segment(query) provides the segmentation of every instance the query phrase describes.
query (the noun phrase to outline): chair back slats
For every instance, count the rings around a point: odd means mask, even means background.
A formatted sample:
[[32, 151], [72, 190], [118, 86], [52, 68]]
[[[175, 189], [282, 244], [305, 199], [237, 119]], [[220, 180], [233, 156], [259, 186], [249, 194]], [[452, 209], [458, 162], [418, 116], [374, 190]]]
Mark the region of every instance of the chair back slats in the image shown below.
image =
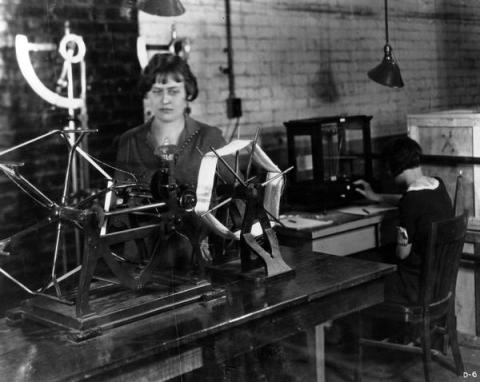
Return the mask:
[[[465, 211], [461, 216], [432, 223], [429, 229], [426, 254], [421, 272], [419, 301], [411, 306], [390, 300], [369, 309], [369, 313], [379, 318], [387, 318], [407, 324], [407, 328], [412, 329], [412, 335], [421, 337], [421, 346], [412, 345], [409, 341], [402, 342], [392, 341], [389, 337], [379, 340], [362, 338], [362, 319], [357, 320], [359, 334], [357, 342], [355, 381], [361, 381], [362, 367], [362, 350], [364, 346], [373, 346], [385, 349], [392, 349], [422, 353], [425, 381], [430, 382], [432, 371], [431, 362], [433, 354], [437, 358], [442, 354], [431, 347], [438, 334], [443, 334], [447, 339], [443, 338], [451, 349], [457, 375], [462, 376], [465, 370], [458, 342], [454, 301], [455, 297], [456, 280], [466, 232], [468, 215]], [[395, 325], [395, 332], [391, 334], [393, 338], [398, 339], [398, 327]]]
[[424, 309], [428, 310], [430, 305], [434, 304], [440, 300], [448, 298], [449, 293], [454, 296], [455, 292], [456, 280], [467, 227], [467, 212], [461, 215], [453, 218], [432, 223], [429, 233], [426, 257], [424, 263], [424, 267], [423, 278], [420, 292], [420, 296]]
[[455, 216], [458, 216], [462, 214], [465, 210], [465, 196], [464, 183], [463, 179], [462, 172], [460, 172], [457, 177], [456, 180], [456, 184], [455, 188], [453, 205]]

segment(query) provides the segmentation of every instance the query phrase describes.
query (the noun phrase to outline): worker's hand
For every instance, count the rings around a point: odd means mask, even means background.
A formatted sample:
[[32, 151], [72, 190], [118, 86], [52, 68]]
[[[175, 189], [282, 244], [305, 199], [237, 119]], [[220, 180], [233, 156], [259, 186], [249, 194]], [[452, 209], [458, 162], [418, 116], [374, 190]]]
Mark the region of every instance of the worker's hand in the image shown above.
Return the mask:
[[205, 238], [201, 240], [199, 245], [200, 247], [200, 253], [203, 259], [208, 262], [212, 261], [212, 256], [210, 250], [208, 239], [208, 237], [205, 237]]
[[354, 182], [354, 185], [359, 187], [355, 187], [355, 190], [361, 194], [368, 199], [375, 202], [380, 202], [381, 200], [381, 196], [373, 191], [370, 184], [364, 180], [361, 179]]

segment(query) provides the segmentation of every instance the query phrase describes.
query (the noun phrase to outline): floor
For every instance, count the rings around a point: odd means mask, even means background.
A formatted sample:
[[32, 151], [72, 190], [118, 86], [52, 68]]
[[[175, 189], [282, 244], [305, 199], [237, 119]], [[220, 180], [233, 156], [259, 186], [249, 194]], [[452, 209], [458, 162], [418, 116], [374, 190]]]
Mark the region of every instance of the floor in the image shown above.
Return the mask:
[[[376, 353], [371, 352], [365, 355], [362, 377], [362, 382], [376, 382], [381, 381], [404, 382], [423, 382], [424, 380], [422, 360], [420, 355], [416, 355], [393, 352], [388, 353], [376, 351]], [[433, 367], [431, 380], [435, 382], [466, 381], [475, 381], [480, 380], [480, 348], [476, 349], [462, 346], [461, 351], [465, 367], [465, 371], [469, 376], [457, 376], [452, 369], [435, 362]], [[327, 347], [326, 360], [326, 382], [353, 382], [353, 376], [352, 372], [354, 364], [353, 357], [353, 353], [337, 347]]]
[[[397, 382], [423, 382], [424, 380], [422, 360], [420, 355], [402, 353], [382, 350], [382, 351], [372, 349], [367, 351], [363, 359], [363, 365], [362, 382], [369, 382], [388, 381]], [[431, 380], [435, 382], [466, 381], [476, 381], [480, 380], [480, 345], [472, 346], [470, 343], [469, 346], [462, 345], [461, 348], [462, 357], [464, 361], [466, 376], [457, 376], [452, 369], [439, 363], [434, 361]], [[352, 371], [355, 364], [353, 351], [347, 346], [340, 344], [335, 345], [327, 345], [326, 352], [326, 382], [353, 382], [353, 376]]]
[[[282, 342], [281, 346], [274, 345], [263, 348], [246, 358], [244, 356], [228, 364], [222, 371], [214, 373], [206, 371], [190, 379], [180, 379], [181, 382], [199, 381], [206, 382], [309, 382], [305, 353], [304, 340], [300, 337], [293, 341]], [[421, 355], [400, 352], [370, 349], [365, 349], [363, 364], [362, 382], [371, 382], [389, 381], [396, 382], [424, 382], [423, 365]], [[447, 364], [442, 364], [434, 361], [432, 370], [431, 381], [435, 382], [480, 381], [480, 337], [473, 340], [466, 340], [462, 341], [461, 351], [467, 375], [457, 376], [453, 370], [453, 358], [447, 354]], [[338, 338], [333, 340], [327, 335], [327, 341], [325, 350], [326, 366], [325, 382], [354, 382], [353, 373], [355, 362], [354, 347], [350, 341]]]

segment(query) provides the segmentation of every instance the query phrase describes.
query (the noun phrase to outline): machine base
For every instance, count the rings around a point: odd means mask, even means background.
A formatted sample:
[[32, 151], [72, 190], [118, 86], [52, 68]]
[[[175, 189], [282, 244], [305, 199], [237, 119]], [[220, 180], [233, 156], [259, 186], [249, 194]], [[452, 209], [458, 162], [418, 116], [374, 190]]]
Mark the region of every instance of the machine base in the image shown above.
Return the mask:
[[101, 282], [93, 283], [90, 292], [90, 301], [91, 313], [82, 317], [77, 317], [75, 305], [70, 305], [55, 301], [46, 297], [38, 296], [23, 301], [22, 305], [7, 312], [7, 319], [13, 325], [26, 319], [35, 321], [46, 325], [67, 329], [69, 338], [76, 342], [100, 335], [107, 330], [127, 324], [195, 302], [206, 302], [225, 297], [225, 291], [214, 287], [205, 279], [194, 279], [190, 277], [179, 277], [174, 278], [157, 278], [143, 290], [139, 291], [126, 290], [118, 285]]

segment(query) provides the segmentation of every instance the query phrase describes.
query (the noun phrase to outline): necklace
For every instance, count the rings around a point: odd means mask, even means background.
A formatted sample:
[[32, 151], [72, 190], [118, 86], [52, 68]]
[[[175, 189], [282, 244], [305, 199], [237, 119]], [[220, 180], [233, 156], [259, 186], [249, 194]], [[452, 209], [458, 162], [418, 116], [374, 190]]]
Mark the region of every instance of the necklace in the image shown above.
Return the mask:
[[[178, 158], [183, 152], [190, 144], [195, 137], [199, 134], [200, 130], [201, 129], [196, 129], [191, 135], [187, 137], [179, 148], [173, 150], [173, 152], [175, 164]], [[149, 130], [147, 134], [147, 140], [154, 150], [154, 155], [156, 156], [160, 156], [160, 152], [159, 148], [163, 146], [161, 145], [155, 147], [155, 141], [151, 130], [151, 126], [153, 122], [154, 118], [152, 117], [148, 123], [148, 128]], [[172, 148], [176, 145], [172, 145], [173, 147]]]
[[174, 158], [175, 162], [176, 162], [181, 153], [189, 146], [195, 136], [199, 134], [200, 130], [201, 129], [197, 129], [188, 137], [185, 140], [180, 147], [176, 150], [174, 154]]
[[193, 140], [199, 133], [201, 129], [196, 129], [191, 135], [186, 138], [180, 147], [176, 148], [175, 145], [161, 145], [157, 146], [154, 150], [154, 155], [157, 156], [162, 156], [162, 149], [166, 147], [171, 147], [171, 151], [170, 152], [171, 154], [173, 150], [173, 157], [175, 162], [176, 162], [178, 158], [183, 152], [190, 144]]

